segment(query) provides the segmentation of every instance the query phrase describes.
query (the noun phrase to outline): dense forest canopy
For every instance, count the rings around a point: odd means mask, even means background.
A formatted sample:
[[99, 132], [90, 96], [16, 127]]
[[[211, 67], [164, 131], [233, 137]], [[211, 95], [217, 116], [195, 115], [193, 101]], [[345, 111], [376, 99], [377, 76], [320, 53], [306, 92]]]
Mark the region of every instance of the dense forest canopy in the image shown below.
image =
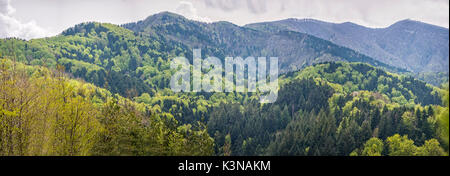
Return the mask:
[[[295, 71], [287, 71], [279, 77], [278, 100], [274, 103], [260, 104], [258, 93], [236, 92], [210, 93], [175, 93], [168, 88], [171, 77], [176, 70], [170, 69], [170, 59], [179, 56], [192, 57], [192, 47], [208, 43], [211, 47], [202, 47], [204, 56], [216, 55], [221, 58], [227, 54], [254, 54], [263, 49], [258, 46], [238, 50], [226, 47], [233, 44], [229, 32], [242, 35], [240, 40], [249, 42], [245, 36], [262, 37], [270, 34], [240, 28], [224, 22], [205, 25], [174, 16], [154, 16], [138, 23], [121, 26], [102, 23], [83, 23], [67, 30], [58, 36], [27, 41], [13, 38], [0, 39], [0, 155], [342, 155], [362, 156], [397, 155], [449, 155], [448, 130], [449, 108], [448, 79], [428, 74], [419, 75], [424, 78], [431, 77], [435, 84], [448, 82], [437, 87], [412, 77], [417, 75], [384, 64], [345, 48], [303, 34], [284, 32], [274, 36], [280, 38], [304, 39], [306, 50], [319, 59], [308, 60]], [[282, 65], [288, 70], [289, 63], [284, 61]], [[270, 47], [265, 49], [278, 50]]]

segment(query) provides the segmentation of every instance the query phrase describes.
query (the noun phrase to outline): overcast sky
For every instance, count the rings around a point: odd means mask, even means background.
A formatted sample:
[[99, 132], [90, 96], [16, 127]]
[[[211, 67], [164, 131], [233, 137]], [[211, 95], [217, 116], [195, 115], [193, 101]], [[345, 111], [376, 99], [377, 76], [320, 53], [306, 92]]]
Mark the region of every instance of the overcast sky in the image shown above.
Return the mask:
[[257, 22], [278, 20], [288, 18], [311, 18], [331, 22], [351, 22], [370, 27], [386, 27], [400, 20], [411, 19], [437, 25], [448, 28], [449, 24], [449, 0], [158, 0], [38, 0], [0, 0], [0, 38], [9, 37], [18, 37], [28, 39], [55, 35], [76, 24], [89, 21], [106, 22], [117, 24], [132, 22], [144, 19], [148, 16], [163, 11], [171, 11], [185, 16], [191, 19], [208, 22], [221, 21], [228, 21], [240, 25]]

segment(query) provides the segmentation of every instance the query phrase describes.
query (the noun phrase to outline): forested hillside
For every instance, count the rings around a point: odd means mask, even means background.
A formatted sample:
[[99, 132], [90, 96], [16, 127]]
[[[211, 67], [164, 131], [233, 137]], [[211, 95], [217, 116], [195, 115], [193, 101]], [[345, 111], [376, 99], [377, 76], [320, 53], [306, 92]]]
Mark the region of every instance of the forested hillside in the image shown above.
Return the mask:
[[[331, 62], [308, 67], [302, 71], [286, 75], [283, 80], [276, 103], [261, 105], [256, 102], [242, 104], [223, 104], [213, 110], [208, 126], [210, 133], [216, 139], [216, 152], [222, 154], [243, 155], [390, 155], [445, 155], [448, 150], [447, 133], [445, 129], [448, 110], [448, 99], [440, 99], [442, 95], [448, 94], [448, 90], [441, 90], [411, 78], [394, 75], [364, 64], [357, 63], [353, 64]], [[396, 140], [382, 146], [380, 151], [375, 153], [360, 153], [374, 146], [365, 143], [371, 143], [374, 139], [387, 141], [396, 139], [402, 136], [402, 140]], [[406, 143], [413, 149], [407, 151], [403, 148]], [[441, 105], [442, 100], [446, 101], [444, 109]], [[377, 86], [369, 86], [375, 80]]]
[[117, 95], [113, 95], [109, 91], [94, 86], [83, 81], [68, 79], [62, 70], [52, 70], [35, 66], [26, 66], [22, 64], [17, 64], [7, 59], [1, 59], [0, 68], [0, 126], [0, 155], [64, 155], [69, 156], [82, 155], [213, 155], [213, 139], [208, 136], [205, 126], [199, 123], [181, 125], [170, 114], [162, 113], [144, 104], [139, 104]]
[[167, 87], [171, 74], [168, 60], [169, 56], [182, 55], [186, 53], [176, 45], [169, 44], [162, 40], [147, 38], [142, 38], [134, 35], [132, 31], [110, 24], [87, 23], [78, 25], [66, 31], [61, 35], [55, 37], [25, 41], [14, 39], [10, 39], [0, 40], [0, 53], [4, 55], [15, 56], [17, 61], [33, 65], [40, 65], [52, 68], [56, 68], [57, 63], [64, 66], [66, 72], [71, 73], [74, 77], [81, 78], [98, 86], [108, 88], [111, 92], [120, 94], [129, 97], [133, 97], [141, 94], [144, 92], [151, 93], [157, 87]]
[[[142, 21], [121, 26], [111, 24], [91, 22], [77, 25], [57, 36], [26, 41], [14, 38], [0, 39], [0, 155], [345, 155], [449, 155], [448, 138], [448, 78], [446, 84], [434, 86], [413, 78], [414, 74], [383, 63], [349, 49], [306, 34], [284, 31], [275, 34], [237, 26], [227, 22], [203, 23], [188, 20], [175, 14], [161, 13]], [[259, 104], [259, 92], [253, 93], [222, 92], [218, 93], [175, 93], [169, 87], [170, 79], [176, 70], [170, 69], [170, 62], [174, 57], [183, 56], [192, 59], [192, 48], [202, 48], [202, 56], [216, 56], [223, 60], [225, 56], [279, 56], [282, 73], [279, 77], [278, 99], [274, 104]]]
[[245, 26], [253, 29], [271, 32], [286, 31], [294, 31], [309, 34], [332, 42], [336, 44], [350, 48], [385, 63], [399, 67], [404, 68], [416, 73], [429, 72], [445, 72], [448, 78], [449, 68], [449, 29], [413, 20], [402, 20], [384, 28], [370, 28], [349, 22], [341, 23], [333, 23], [310, 19], [291, 19], [284, 20], [249, 24]]
[[163, 12], [149, 17], [144, 20], [134, 23], [126, 24], [122, 26], [131, 30], [140, 35], [151, 34], [158, 35], [167, 40], [177, 42], [189, 48], [189, 51], [195, 48], [200, 48], [205, 56], [215, 56], [222, 59], [228, 56], [239, 56], [243, 57], [252, 56], [256, 57], [263, 56], [269, 57], [273, 56], [279, 58], [279, 70], [283, 73], [291, 71], [296, 71], [312, 64], [327, 61], [337, 61], [364, 62], [372, 65], [386, 68], [393, 71], [404, 72], [406, 70], [391, 66], [362, 54], [348, 48], [336, 45], [331, 42], [303, 33], [299, 33], [295, 31], [281, 31], [274, 33], [243, 27], [225, 21], [210, 23], [205, 23], [189, 20], [182, 16], [168, 12]]

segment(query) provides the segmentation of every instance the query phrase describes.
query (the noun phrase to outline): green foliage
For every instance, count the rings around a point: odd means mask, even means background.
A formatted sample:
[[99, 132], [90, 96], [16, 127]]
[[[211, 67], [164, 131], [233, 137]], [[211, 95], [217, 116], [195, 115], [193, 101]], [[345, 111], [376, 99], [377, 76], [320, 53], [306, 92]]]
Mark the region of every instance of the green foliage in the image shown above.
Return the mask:
[[56, 68], [57, 64], [63, 65], [66, 71], [72, 74], [74, 77], [81, 78], [98, 86], [106, 88], [113, 93], [119, 93], [123, 96], [130, 97], [134, 97], [140, 95], [145, 92], [151, 92], [151, 88], [163, 88], [168, 86], [170, 78], [169, 58], [185, 50], [171, 44], [167, 44], [154, 36], [139, 37], [134, 35], [132, 31], [112, 24], [96, 23], [82, 23], [65, 31], [60, 35], [55, 37], [25, 41], [14, 39], [10, 39], [0, 40], [0, 53], [5, 53], [4, 55], [14, 55], [18, 61], [29, 64], [40, 65], [52, 68]]
[[330, 116], [323, 111], [321, 111], [317, 114], [313, 113], [314, 112], [308, 113], [299, 112], [294, 120], [290, 122], [282, 133], [276, 135], [275, 139], [269, 144], [267, 151], [267, 155], [337, 155], [336, 144], [336, 139], [335, 135], [336, 131], [336, 123], [334, 117]]
[[435, 86], [439, 86], [448, 82], [449, 80], [449, 73], [447, 72], [422, 72], [415, 75], [414, 75], [417, 79], [425, 81]]
[[[448, 87], [440, 89], [406, 75], [397, 75], [363, 63], [381, 66], [379, 62], [334, 44], [298, 33], [282, 32], [273, 35], [245, 29], [223, 22], [208, 24], [193, 22], [169, 13], [151, 17], [141, 22], [122, 26], [100, 23], [82, 23], [54, 37], [26, 41], [15, 39], [0, 39], [0, 55], [7, 59], [2, 59], [0, 113], [0, 155], [262, 155], [444, 155], [439, 142], [448, 153]], [[280, 63], [281, 72], [299, 68], [304, 70], [284, 74], [279, 77], [280, 86], [277, 101], [272, 104], [259, 104], [258, 99], [260, 92], [252, 93], [174, 93], [167, 87], [174, 71], [170, 69], [170, 58], [181, 56], [192, 58], [191, 50], [193, 46], [202, 48], [202, 55], [224, 58], [226, 54], [263, 56], [286, 49], [275, 46], [290, 46], [290, 44], [261, 47], [249, 38], [265, 39], [274, 37], [295, 43], [311, 52], [309, 57], [291, 51]], [[320, 63], [324, 60], [337, 60], [362, 63], [330, 62]], [[286, 61], [312, 57], [295, 64]], [[384, 64], [384, 68], [396, 69]]]
[[444, 156], [448, 155], [440, 146], [439, 142], [435, 139], [432, 139], [424, 142], [426, 143], [422, 146], [417, 148], [417, 150], [415, 154], [417, 156]]
[[384, 146], [383, 141], [377, 138], [371, 138], [364, 144], [364, 148], [362, 152], [362, 156], [381, 156]]
[[51, 71], [45, 68], [25, 66], [2, 58], [0, 65], [0, 119], [0, 155], [130, 155], [212, 155], [214, 143], [212, 138], [208, 135], [206, 127], [202, 123], [198, 123], [193, 127], [189, 124], [181, 125], [169, 114], [150, 111], [147, 106], [142, 106], [120, 96], [111, 97], [107, 91], [85, 83], [68, 79], [62, 71], [61, 65], [56, 71]]
[[428, 140], [421, 146], [416, 146], [413, 141], [409, 139], [406, 135], [401, 137], [399, 134], [396, 134], [387, 138], [384, 144], [381, 139], [377, 138], [372, 138], [366, 142], [361, 150], [357, 149], [350, 154], [353, 156], [381, 156], [385, 155], [394, 156], [447, 156], [448, 154], [441, 147], [439, 143], [436, 139], [432, 139]]
[[389, 137], [385, 140], [388, 145], [389, 156], [410, 156], [414, 155], [414, 154], [417, 149], [418, 148], [414, 145], [414, 141], [410, 140], [405, 134], [405, 136], [401, 136], [397, 134], [396, 135]]
[[355, 91], [364, 90], [376, 92], [387, 95], [392, 101], [401, 105], [405, 105], [420, 104], [424, 105], [435, 104], [441, 104], [440, 97], [434, 91], [433, 87], [421, 81], [415, 79], [409, 76], [401, 76], [389, 73], [377, 68], [361, 63], [330, 62], [315, 65], [314, 67], [309, 67], [304, 70], [293, 75], [295, 78], [306, 78], [311, 77], [320, 78], [331, 83], [343, 85], [343, 88], [346, 93], [350, 93]]
[[446, 147], [446, 150], [448, 153], [449, 149], [449, 86], [448, 82], [444, 87], [443, 96], [442, 98], [444, 107], [440, 109], [440, 111], [438, 115], [438, 122], [439, 126], [437, 130], [438, 130], [438, 135], [441, 140]]

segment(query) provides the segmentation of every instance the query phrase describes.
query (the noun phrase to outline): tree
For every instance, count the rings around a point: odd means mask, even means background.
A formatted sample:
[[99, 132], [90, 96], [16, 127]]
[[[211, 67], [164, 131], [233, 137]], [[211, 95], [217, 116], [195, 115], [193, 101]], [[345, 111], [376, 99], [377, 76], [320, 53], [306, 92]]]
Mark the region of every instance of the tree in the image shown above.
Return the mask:
[[226, 156], [231, 156], [232, 153], [231, 148], [231, 139], [230, 134], [227, 134], [225, 137], [225, 142], [223, 148], [223, 155]]
[[424, 142], [426, 143], [422, 146], [418, 147], [416, 152], [415, 155], [418, 156], [443, 156], [448, 155], [440, 146], [439, 142], [435, 139], [431, 139]]
[[382, 140], [378, 138], [370, 138], [364, 145], [364, 147], [362, 152], [362, 156], [381, 156], [383, 151], [384, 145]]
[[349, 155], [352, 151], [354, 149], [358, 147], [357, 142], [358, 139], [354, 138], [358, 136], [359, 136], [359, 127], [356, 122], [348, 117], [345, 117], [341, 122], [337, 130], [336, 138], [337, 142], [337, 147], [340, 152], [340, 155], [344, 155], [345, 156]]
[[447, 152], [449, 152], [449, 103], [449, 87], [448, 82], [444, 87], [445, 90], [443, 94], [442, 99], [444, 107], [438, 115], [438, 126], [439, 124], [438, 131], [438, 135], [441, 140], [443, 143]]
[[388, 146], [389, 155], [392, 156], [413, 156], [415, 153], [417, 149], [418, 148], [414, 145], [414, 141], [408, 139], [407, 135], [403, 136], [398, 135], [400, 134], [394, 134], [396, 135], [387, 138], [386, 141], [386, 142]]

